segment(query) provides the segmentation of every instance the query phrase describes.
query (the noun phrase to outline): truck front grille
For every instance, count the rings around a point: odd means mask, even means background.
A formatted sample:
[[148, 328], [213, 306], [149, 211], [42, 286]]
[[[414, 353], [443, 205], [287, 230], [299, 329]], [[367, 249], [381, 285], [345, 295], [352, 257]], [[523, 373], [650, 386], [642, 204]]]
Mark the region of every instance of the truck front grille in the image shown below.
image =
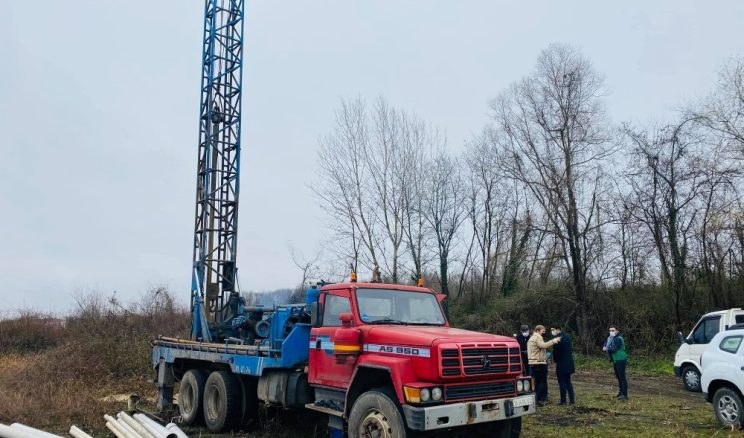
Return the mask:
[[520, 373], [522, 369], [520, 352], [518, 348], [496, 343], [479, 343], [475, 344], [447, 344], [440, 347], [440, 377], [469, 376], [503, 374], [503, 373], [516, 374]]
[[507, 381], [509, 382], [486, 383], [474, 385], [460, 386], [445, 386], [445, 401], [454, 401], [472, 399], [480, 399], [499, 398], [515, 394], [515, 381]]

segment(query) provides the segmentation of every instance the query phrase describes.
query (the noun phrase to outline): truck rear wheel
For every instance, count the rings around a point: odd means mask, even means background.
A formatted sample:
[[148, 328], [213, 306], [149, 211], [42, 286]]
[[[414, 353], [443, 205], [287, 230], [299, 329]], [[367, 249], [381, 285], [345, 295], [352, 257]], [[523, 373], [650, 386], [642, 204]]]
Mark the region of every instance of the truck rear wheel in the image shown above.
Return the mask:
[[182, 418], [182, 423], [186, 425], [192, 425], [198, 423], [203, 419], [202, 412], [203, 397], [207, 375], [206, 371], [197, 369], [191, 369], [186, 372], [181, 380], [179, 388], [178, 401], [179, 410]]
[[206, 382], [203, 400], [203, 409], [205, 422], [208, 429], [212, 432], [217, 433], [234, 429], [241, 425], [242, 413], [241, 401], [242, 397], [242, 391], [240, 381], [231, 373], [227, 371], [215, 371], [211, 373]]
[[349, 419], [348, 433], [350, 438], [406, 438], [405, 424], [398, 405], [395, 401], [396, 397], [388, 389], [367, 391], [357, 398], [352, 407]]

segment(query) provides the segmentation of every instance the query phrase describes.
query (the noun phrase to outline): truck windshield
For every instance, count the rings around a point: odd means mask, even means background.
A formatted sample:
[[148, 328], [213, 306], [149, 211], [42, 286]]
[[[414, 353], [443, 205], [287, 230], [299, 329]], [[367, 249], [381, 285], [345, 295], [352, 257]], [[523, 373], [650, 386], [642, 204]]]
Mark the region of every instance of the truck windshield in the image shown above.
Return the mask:
[[358, 289], [356, 292], [359, 314], [363, 322], [370, 324], [399, 324], [422, 325], [442, 325], [446, 322], [436, 297], [429, 293], [384, 289]]

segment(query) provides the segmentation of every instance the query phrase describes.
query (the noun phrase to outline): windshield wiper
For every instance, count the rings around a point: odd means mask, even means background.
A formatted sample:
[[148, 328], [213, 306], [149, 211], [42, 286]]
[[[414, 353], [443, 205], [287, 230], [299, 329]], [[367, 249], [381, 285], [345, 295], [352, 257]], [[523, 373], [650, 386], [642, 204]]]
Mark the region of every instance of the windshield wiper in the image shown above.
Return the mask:
[[406, 323], [411, 325], [430, 326], [443, 326], [444, 323], [424, 322], [409, 322], [411, 323]]
[[390, 317], [386, 317], [384, 318], [367, 322], [367, 324], [396, 324], [407, 325], [410, 323], [402, 321], [389, 318]]

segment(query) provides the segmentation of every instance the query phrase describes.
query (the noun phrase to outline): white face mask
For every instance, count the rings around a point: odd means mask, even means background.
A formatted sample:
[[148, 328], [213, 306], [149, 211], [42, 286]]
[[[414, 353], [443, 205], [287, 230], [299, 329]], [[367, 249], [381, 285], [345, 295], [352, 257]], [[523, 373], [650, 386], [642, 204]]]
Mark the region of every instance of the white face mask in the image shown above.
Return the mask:
[[525, 331], [523, 332], [522, 333], [522, 334], [524, 337], [528, 337], [529, 335], [529, 331]]
[[557, 334], [558, 333], [554, 330], [552, 331], [551, 332], [552, 336], [556, 336]]
[[614, 337], [617, 333], [616, 331], [610, 331], [609, 334], [610, 337]]

